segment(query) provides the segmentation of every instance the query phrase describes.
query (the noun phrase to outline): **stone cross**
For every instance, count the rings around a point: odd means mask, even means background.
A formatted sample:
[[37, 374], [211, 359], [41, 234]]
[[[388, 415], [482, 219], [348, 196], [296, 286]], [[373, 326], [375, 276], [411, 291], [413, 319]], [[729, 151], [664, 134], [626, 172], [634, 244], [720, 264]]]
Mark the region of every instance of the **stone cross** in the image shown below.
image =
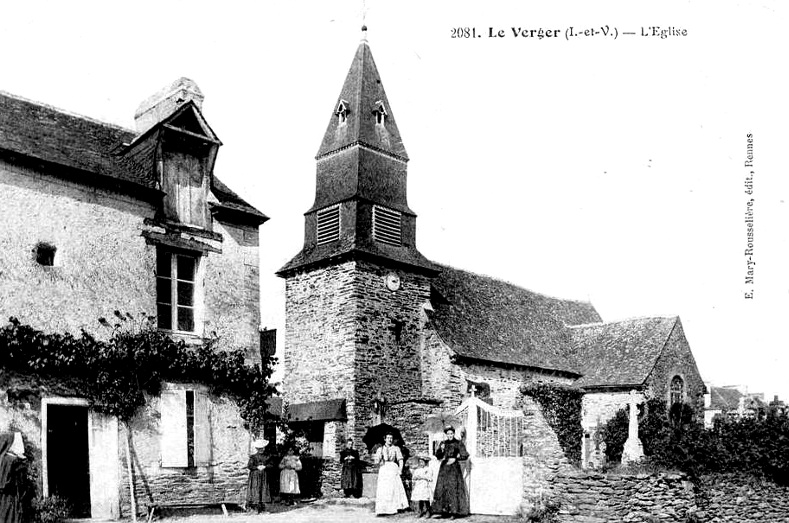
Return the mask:
[[631, 390], [629, 397], [629, 418], [628, 437], [625, 444], [622, 456], [622, 464], [625, 465], [638, 462], [644, 457], [643, 446], [638, 436], [638, 406], [639, 400], [635, 390]]
[[476, 393], [477, 389], [476, 385], [472, 385], [474, 384], [470, 385], [470, 393], [471, 397], [476, 397]]

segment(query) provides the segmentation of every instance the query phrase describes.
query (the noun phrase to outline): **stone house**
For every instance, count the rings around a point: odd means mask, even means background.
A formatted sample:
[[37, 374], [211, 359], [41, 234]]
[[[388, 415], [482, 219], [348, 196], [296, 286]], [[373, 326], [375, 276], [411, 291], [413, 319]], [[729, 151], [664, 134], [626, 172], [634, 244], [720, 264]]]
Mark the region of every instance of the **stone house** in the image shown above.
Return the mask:
[[[440, 411], [458, 412], [464, 419], [464, 437], [476, 461], [471, 470], [472, 512], [478, 499], [497, 497], [497, 493], [475, 490], [474, 484], [500, 485], [503, 469], [522, 486], [523, 496], [539, 496], [549, 478], [566, 459], [537, 405], [518, 391], [525, 382], [554, 382], [587, 390], [583, 425], [590, 428], [605, 421], [622, 404], [621, 392], [636, 390], [643, 395], [699, 402], [704, 388], [678, 318], [649, 318], [604, 324], [592, 304], [545, 296], [496, 279], [436, 264], [426, 259], [416, 247], [416, 215], [406, 201], [408, 157], [369, 46], [364, 38], [354, 57], [318, 151], [315, 202], [305, 214], [304, 248], [278, 272], [287, 286], [283, 394], [289, 408], [306, 414], [302, 422], [328, 463], [323, 492], [332, 494], [338, 488], [336, 455], [347, 436], [359, 442], [369, 427], [384, 422], [397, 426], [411, 452], [427, 453], [442, 434], [440, 428], [425, 433], [424, 420]], [[512, 513], [522, 497], [516, 488], [516, 498], [492, 508], [477, 506], [479, 512]], [[486, 474], [497, 481], [475, 481], [473, 474]], [[487, 470], [484, 460], [508, 459]]]
[[[126, 129], [0, 92], [0, 224], [0, 318], [13, 317], [42, 331], [79, 334], [81, 329], [106, 337], [96, 319], [113, 316], [113, 310], [154, 315], [160, 329], [189, 344], [201, 343], [208, 335], [217, 335], [220, 349], [243, 349], [250, 363], [260, 362], [259, 226], [268, 219], [214, 176], [214, 162], [221, 142], [201, 114], [203, 95], [193, 81], [183, 78], [143, 102], [135, 114], [136, 129]], [[250, 437], [242, 425], [237, 407], [227, 399], [210, 396], [204, 387], [187, 383], [169, 383], [127, 427], [114, 418], [88, 410], [87, 402], [55, 381], [0, 372], [0, 430], [19, 430], [34, 449], [34, 467], [39, 473], [39, 490], [45, 496], [56, 494], [69, 499], [79, 517], [116, 518], [130, 511], [128, 456], [132, 463], [137, 507], [168, 502], [243, 501]]]

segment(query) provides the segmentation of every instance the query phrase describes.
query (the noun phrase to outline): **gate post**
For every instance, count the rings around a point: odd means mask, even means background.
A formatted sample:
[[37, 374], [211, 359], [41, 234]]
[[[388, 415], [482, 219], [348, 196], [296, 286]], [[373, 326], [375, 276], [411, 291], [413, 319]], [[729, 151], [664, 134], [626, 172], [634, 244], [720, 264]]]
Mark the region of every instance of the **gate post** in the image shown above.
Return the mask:
[[477, 456], [477, 451], [478, 415], [478, 398], [471, 396], [473, 397], [468, 398], [468, 408], [466, 428], [466, 449], [471, 459]]

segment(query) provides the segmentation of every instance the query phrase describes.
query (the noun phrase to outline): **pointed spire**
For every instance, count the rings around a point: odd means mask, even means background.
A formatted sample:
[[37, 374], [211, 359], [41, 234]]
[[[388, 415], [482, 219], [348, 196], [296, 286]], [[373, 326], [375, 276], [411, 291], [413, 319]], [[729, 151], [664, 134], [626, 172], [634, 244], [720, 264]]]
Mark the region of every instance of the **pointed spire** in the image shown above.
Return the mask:
[[347, 75], [316, 158], [320, 158], [333, 152], [357, 144], [369, 147], [378, 151], [389, 154], [406, 162], [408, 157], [404, 146], [368, 43], [366, 39], [366, 24], [362, 29], [362, 38]]

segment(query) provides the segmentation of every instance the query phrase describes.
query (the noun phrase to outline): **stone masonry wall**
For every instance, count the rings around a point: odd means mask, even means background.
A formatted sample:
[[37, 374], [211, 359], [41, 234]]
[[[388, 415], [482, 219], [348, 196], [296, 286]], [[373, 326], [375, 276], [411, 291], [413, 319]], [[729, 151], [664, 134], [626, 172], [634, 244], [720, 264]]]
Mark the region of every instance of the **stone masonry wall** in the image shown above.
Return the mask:
[[354, 261], [295, 275], [286, 279], [286, 312], [283, 391], [285, 400], [291, 403], [296, 403], [341, 398], [346, 398], [349, 422], [354, 420], [354, 348], [356, 303], [354, 299]]
[[784, 523], [789, 520], [789, 487], [739, 474], [719, 474], [702, 477], [694, 486], [684, 474], [674, 473], [646, 474], [598, 474], [564, 470], [553, 479], [548, 495], [560, 502], [560, 519], [563, 523], [678, 522], [695, 521], [701, 523]]
[[647, 379], [648, 395], [654, 398], [664, 398], [668, 404], [669, 398], [669, 385], [673, 377], [679, 375], [684, 380], [685, 388], [685, 397], [684, 401], [693, 407], [699, 421], [703, 420], [703, 407], [705, 386], [700, 375], [680, 322], [678, 319], [676, 324], [661, 355]]
[[[131, 445], [135, 490], [138, 512], [144, 513], [149, 505], [156, 503], [199, 503], [224, 501], [241, 504], [245, 502], [247, 475], [246, 464], [250, 452], [251, 436], [243, 427], [243, 422], [234, 403], [224, 398], [210, 397], [208, 412], [211, 448], [209, 465], [189, 468], [165, 468], [161, 466], [161, 418], [158, 397], [148, 397], [146, 406], [130, 423], [132, 431]], [[42, 494], [42, 398], [72, 397], [72, 393], [56, 381], [5, 373], [0, 384], [0, 431], [19, 430], [32, 450], [28, 470], [38, 489], [38, 494]], [[121, 516], [130, 516], [130, 495], [126, 454], [128, 431], [119, 423], [117, 467], [119, 474], [118, 490]]]
[[735, 474], [709, 475], [701, 478], [699, 494], [696, 499], [700, 509], [697, 515], [700, 521], [707, 523], [784, 523], [789, 520], [789, 487], [778, 485], [767, 481]]
[[[355, 329], [356, 353], [355, 368], [356, 382], [355, 395], [356, 416], [355, 436], [360, 440], [367, 426], [373, 425], [372, 400], [380, 390], [390, 407], [390, 413], [395, 414], [397, 405], [411, 405], [423, 399], [421, 368], [421, 346], [423, 305], [428, 302], [430, 295], [430, 281], [427, 277], [401, 270], [396, 270], [366, 262], [358, 262], [354, 281], [357, 310]], [[418, 425], [410, 423], [399, 423], [396, 418], [387, 415], [384, 421], [397, 426], [408, 444], [423, 437]], [[394, 292], [385, 285], [385, 276], [392, 271], [400, 277], [400, 287]]]
[[[241, 505], [245, 503], [248, 472], [246, 466], [251, 450], [251, 436], [243, 427], [243, 422], [234, 403], [224, 398], [211, 397], [208, 411], [211, 439], [211, 459], [209, 465], [186, 468], [167, 468], [161, 466], [161, 446], [159, 398], [152, 396], [144, 410], [130, 423], [132, 431], [132, 451], [135, 492], [138, 512], [144, 513], [149, 505], [157, 503], [208, 503], [224, 501]], [[127, 517], [130, 513], [130, 493], [125, 451], [128, 434], [122, 424], [119, 433], [119, 457], [121, 498], [121, 514]]]
[[539, 406], [533, 399], [527, 396], [522, 396], [520, 406], [525, 416], [525, 433], [523, 437], [523, 505], [527, 507], [542, 499], [551, 488], [552, 483], [557, 475], [573, 470], [566, 458], [556, 435], [545, 419]]
[[[148, 314], [155, 314], [155, 250], [147, 245], [140, 234], [144, 218], [153, 216], [154, 208], [128, 197], [96, 189], [90, 189], [19, 167], [0, 162], [0, 183], [3, 193], [3, 203], [0, 207], [0, 221], [3, 231], [0, 238], [0, 321], [5, 322], [11, 315], [41, 330], [78, 333], [82, 327], [92, 332], [99, 330], [98, 317], [111, 317], [114, 310], [123, 309], [134, 314], [144, 311]], [[55, 266], [46, 268], [35, 261], [34, 250], [39, 241], [50, 243], [56, 247]]]
[[697, 511], [696, 500], [693, 484], [682, 474], [631, 475], [612, 475], [592, 474], [576, 471], [557, 475], [552, 484], [553, 492], [561, 506], [561, 521], [565, 523], [622, 523], [685, 522], [689, 513]]
[[[613, 418], [619, 410], [628, 408], [630, 397], [629, 391], [617, 391], [615, 392], [597, 392], [585, 394], [582, 399], [581, 425], [585, 432], [594, 432], [597, 428]], [[644, 394], [639, 391], [636, 395], [637, 401], [641, 402], [645, 401]]]
[[250, 361], [254, 363], [260, 362], [260, 321], [259, 232], [256, 226], [233, 224], [214, 220], [213, 231], [223, 235], [222, 254], [209, 253], [206, 257], [205, 284], [206, 334], [216, 333], [221, 341], [221, 347], [245, 350]]
[[428, 326], [424, 335], [422, 361], [422, 380], [426, 395], [443, 401], [442, 408], [450, 410], [459, 406], [468, 394], [468, 381], [481, 382], [490, 386], [490, 399], [493, 405], [505, 409], [514, 409], [519, 408], [521, 398], [520, 387], [529, 382], [552, 383], [568, 385], [574, 380], [552, 373], [518, 367], [461, 360], [453, 361], [451, 349]]
[[[44, 331], [79, 333], [83, 328], [99, 337], [106, 337], [111, 333], [98, 325], [98, 317], [112, 318], [115, 309], [133, 314], [156, 315], [156, 284], [155, 279], [156, 247], [147, 243], [141, 234], [146, 228], [145, 219], [154, 217], [155, 209], [150, 205], [127, 196], [62, 180], [18, 166], [0, 162], [0, 185], [3, 191], [3, 204], [0, 208], [0, 321], [5, 322], [11, 315]], [[260, 308], [257, 228], [215, 222], [214, 229], [223, 236], [222, 253], [210, 253], [204, 257], [205, 334], [215, 333], [220, 339], [220, 347], [245, 349], [251, 359], [259, 361], [259, 340]], [[35, 262], [34, 249], [40, 241], [56, 246], [55, 265], [49, 268]]]

